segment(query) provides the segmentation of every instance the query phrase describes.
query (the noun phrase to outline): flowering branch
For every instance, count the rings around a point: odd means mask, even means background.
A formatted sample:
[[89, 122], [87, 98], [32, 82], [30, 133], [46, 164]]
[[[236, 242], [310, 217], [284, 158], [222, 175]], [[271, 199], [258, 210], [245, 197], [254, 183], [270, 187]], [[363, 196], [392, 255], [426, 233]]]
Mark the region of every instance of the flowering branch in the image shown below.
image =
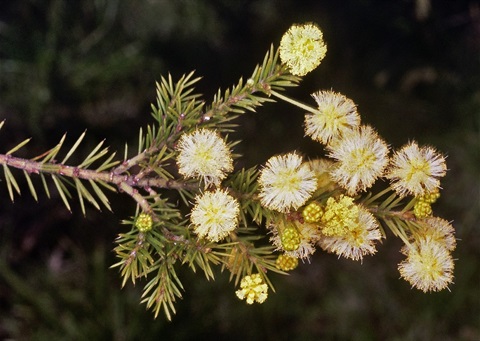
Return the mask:
[[[177, 274], [178, 266], [187, 265], [193, 272], [199, 267], [208, 279], [215, 277], [211, 266], [218, 265], [235, 279], [237, 297], [250, 304], [264, 302], [273, 286], [270, 277], [272, 272], [283, 274], [296, 268], [300, 260], [308, 262], [317, 248], [356, 261], [375, 254], [378, 242], [392, 233], [406, 244], [400, 251], [407, 258], [398, 265], [400, 275], [414, 287], [426, 292], [445, 289], [452, 283], [454, 263], [451, 254], [456, 245], [453, 226], [447, 221], [433, 215], [432, 206], [440, 195], [440, 180], [446, 173], [445, 158], [431, 146], [419, 146], [414, 140], [392, 154], [388, 145], [371, 126], [362, 124], [354, 102], [342, 94], [320, 90], [312, 94], [316, 108], [283, 95], [285, 88], [297, 86], [302, 77], [320, 64], [327, 51], [321, 30], [314, 24], [292, 26], [284, 35], [277, 50], [272, 45], [246, 82], [241, 78], [235, 86], [223, 92], [219, 90], [209, 105], [193, 90], [199, 79], [188, 73], [174, 83], [170, 75], [157, 83], [157, 102], [152, 108], [153, 123], [140, 130], [137, 153], [129, 158], [127, 145], [123, 160], [116, 159], [101, 142], [76, 167], [66, 164], [83, 140], [85, 133], [80, 136], [61, 161], [56, 161], [66, 137], [50, 150], [32, 160], [12, 156], [31, 140], [25, 140], [0, 156], [6, 185], [12, 201], [21, 188], [15, 176], [15, 169], [22, 171], [31, 194], [38, 201], [38, 196], [32, 176], [38, 174], [48, 197], [50, 192], [47, 182], [50, 178], [68, 210], [72, 187], [75, 191], [85, 215], [85, 199], [99, 210], [101, 202], [110, 211], [110, 204], [104, 190], [124, 192], [137, 204], [135, 214], [122, 222], [131, 230], [118, 236], [114, 250], [119, 260], [113, 267], [118, 267], [124, 284], [128, 281], [146, 280], [141, 301], [157, 315], [162, 310], [169, 320], [175, 311], [175, 300], [182, 297], [183, 285]], [[232, 150], [239, 141], [227, 141], [225, 135], [237, 128], [233, 120], [246, 111], [254, 111], [275, 98], [305, 110], [305, 135], [321, 144], [326, 152], [325, 158], [307, 160], [297, 151], [270, 157], [263, 166], [235, 170]], [[370, 191], [379, 178], [389, 184], [377, 194]]]

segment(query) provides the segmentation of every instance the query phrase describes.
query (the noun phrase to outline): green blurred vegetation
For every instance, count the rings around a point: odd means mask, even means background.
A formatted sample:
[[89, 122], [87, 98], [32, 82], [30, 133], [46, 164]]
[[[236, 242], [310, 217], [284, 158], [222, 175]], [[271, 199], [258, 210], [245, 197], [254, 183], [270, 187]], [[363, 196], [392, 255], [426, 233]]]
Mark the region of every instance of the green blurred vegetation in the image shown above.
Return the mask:
[[[119, 222], [135, 208], [124, 196], [111, 197], [114, 213], [90, 210], [85, 218], [75, 206], [73, 214], [66, 211], [59, 198], [42, 198], [36, 204], [27, 194], [10, 203], [4, 187], [0, 209], [0, 339], [31, 340], [152, 340], [162, 338], [176, 340], [204, 339], [331, 340], [480, 340], [480, 8], [476, 0], [446, 1], [415, 0], [407, 1], [361, 0], [330, 1], [260, 0], [255, 1], [203, 0], [157, 1], [111, 0], [63, 1], [59, 0], [24, 0], [0, 2], [0, 119], [7, 119], [0, 138], [3, 152], [30, 135], [34, 138], [24, 156], [34, 157], [54, 145], [66, 130], [72, 142], [83, 130], [88, 129], [85, 151], [105, 137], [114, 150], [122, 151], [125, 141], [134, 144], [139, 127], [149, 121], [149, 103], [154, 100], [154, 82], [170, 71], [175, 78], [194, 69], [204, 78], [198, 88], [208, 102], [219, 87], [228, 87], [252, 71], [272, 42], [277, 44], [282, 34], [292, 23], [314, 21], [322, 27], [329, 50], [323, 64], [289, 94], [311, 104], [310, 92], [331, 88], [355, 100], [364, 121], [371, 124], [396, 148], [411, 139], [433, 145], [448, 155], [449, 172], [444, 180], [442, 196], [434, 208], [438, 216], [453, 220], [459, 238], [454, 285], [446, 292], [425, 294], [411, 289], [398, 275], [400, 242], [392, 237], [379, 246], [379, 253], [359, 264], [317, 251], [309, 264], [303, 264], [288, 277], [272, 276], [277, 291], [263, 305], [247, 306], [236, 298], [227, 274], [218, 273], [215, 283], [186, 271], [181, 274], [187, 289], [172, 323], [158, 317], [156, 321], [139, 302], [141, 289], [130, 286], [120, 290], [120, 276], [108, 267], [114, 262], [113, 239], [123, 229]], [[296, 149], [313, 156], [322, 154], [321, 146], [303, 137], [303, 112], [283, 104], [270, 104], [257, 113], [241, 117], [242, 161], [247, 166], [263, 162], [271, 155]]]

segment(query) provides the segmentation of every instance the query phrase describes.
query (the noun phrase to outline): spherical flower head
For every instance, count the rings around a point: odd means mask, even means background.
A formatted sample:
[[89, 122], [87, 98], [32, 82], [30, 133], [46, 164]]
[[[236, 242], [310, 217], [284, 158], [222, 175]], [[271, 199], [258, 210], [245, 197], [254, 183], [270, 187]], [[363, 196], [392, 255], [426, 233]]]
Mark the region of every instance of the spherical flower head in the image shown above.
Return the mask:
[[135, 222], [135, 226], [137, 227], [140, 232], [144, 233], [149, 231], [152, 229], [153, 223], [152, 216], [149, 214], [142, 212], [137, 218]]
[[422, 218], [426, 218], [432, 215], [433, 211], [431, 207], [431, 204], [422, 200], [417, 200], [414, 205], [414, 209], [413, 210], [415, 217], [420, 219]]
[[356, 194], [360, 191], [364, 191], [372, 186], [377, 178], [383, 175], [383, 173], [389, 161], [388, 156], [389, 150], [386, 144], [370, 126], [361, 126], [360, 128], [351, 130], [339, 139], [334, 140], [327, 148], [330, 157], [337, 161], [330, 174], [333, 180], [346, 190], [348, 195], [352, 196]]
[[282, 212], [287, 212], [292, 208], [296, 209], [304, 204], [310, 197], [316, 189], [317, 182], [314, 173], [307, 164], [302, 164], [302, 157], [294, 153], [273, 157], [268, 160], [266, 166], [262, 171], [258, 180], [261, 188], [260, 193], [260, 201], [263, 206], [270, 209]]
[[376, 250], [375, 242], [382, 238], [378, 222], [370, 212], [361, 206], [358, 206], [357, 217], [348, 227], [343, 234], [337, 235], [325, 235], [320, 238], [319, 244], [325, 251], [334, 253], [340, 256], [354, 260], [363, 260], [363, 256], [375, 254]]
[[360, 126], [360, 117], [357, 111], [355, 103], [343, 95], [332, 91], [319, 91], [312, 94], [318, 106], [318, 111], [315, 113], [307, 113], [305, 116], [305, 135], [309, 136], [314, 140], [318, 141], [324, 144], [328, 144], [331, 139], [339, 137], [347, 131]]
[[196, 196], [196, 203], [191, 212], [190, 218], [194, 231], [199, 237], [208, 239], [213, 242], [218, 242], [227, 236], [236, 228], [238, 224], [239, 206], [238, 201], [228, 194], [226, 190], [217, 189], [212, 192], [208, 191], [200, 195]]
[[305, 24], [303, 25], [292, 25], [289, 29], [283, 36], [281, 40], [279, 49], [281, 62], [287, 66], [293, 75], [302, 76], [315, 69], [326, 55], [327, 49], [323, 39], [323, 33], [315, 24]]
[[419, 147], [416, 142], [411, 142], [400, 150], [396, 152], [391, 161], [389, 169], [387, 172], [386, 177], [391, 180], [391, 186], [399, 195], [403, 196], [410, 194], [418, 197], [430, 193], [437, 191], [440, 185], [439, 178], [446, 174], [446, 167], [445, 158], [433, 148], [429, 147]]
[[347, 233], [349, 229], [353, 228], [357, 223], [359, 212], [359, 206], [355, 204], [352, 197], [341, 195], [338, 198], [330, 197], [327, 201], [322, 215], [320, 219], [321, 225], [321, 231], [323, 235], [330, 236], [341, 236]]
[[422, 238], [408, 248], [407, 259], [401, 262], [398, 267], [401, 277], [408, 281], [414, 287], [425, 292], [432, 291], [438, 291], [447, 288], [450, 283], [452, 283], [453, 277], [454, 264], [453, 259], [449, 251], [441, 244], [429, 238]]
[[417, 239], [425, 238], [424, 239], [430, 238], [433, 241], [438, 243], [445, 247], [449, 251], [453, 251], [456, 247], [456, 239], [454, 235], [455, 231], [451, 223], [444, 219], [437, 217], [428, 217], [428, 218], [419, 220], [417, 223], [420, 228], [416, 231]]
[[336, 185], [332, 180], [330, 174], [331, 169], [334, 165], [334, 161], [324, 158], [309, 160], [308, 164], [310, 168], [314, 173], [317, 180], [317, 190], [322, 190], [322, 192], [330, 191], [334, 190]]
[[242, 300], [245, 299], [247, 304], [252, 304], [255, 302], [259, 303], [263, 303], [267, 299], [268, 295], [268, 286], [264, 282], [262, 277], [258, 274], [247, 275], [241, 280], [240, 287], [241, 289], [236, 291], [237, 297]]
[[201, 129], [189, 134], [183, 134], [180, 138], [177, 145], [178, 155], [177, 160], [177, 164], [179, 168], [179, 173], [187, 178], [200, 178], [204, 180], [206, 187], [212, 184], [218, 186], [222, 180], [227, 176], [225, 175], [233, 170], [233, 163], [230, 151], [226, 143], [215, 131], [205, 129]]
[[280, 254], [277, 259], [276, 261], [276, 265], [277, 269], [284, 271], [290, 271], [295, 269], [298, 265], [298, 258], [289, 256], [290, 255], [284, 254]]

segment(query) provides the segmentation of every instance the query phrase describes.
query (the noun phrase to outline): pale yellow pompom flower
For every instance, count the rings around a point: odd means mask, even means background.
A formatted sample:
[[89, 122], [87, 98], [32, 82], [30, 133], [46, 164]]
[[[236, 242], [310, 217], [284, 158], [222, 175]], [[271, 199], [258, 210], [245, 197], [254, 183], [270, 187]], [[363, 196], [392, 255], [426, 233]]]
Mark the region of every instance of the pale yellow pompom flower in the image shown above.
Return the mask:
[[287, 212], [292, 208], [296, 209], [305, 203], [316, 189], [317, 183], [314, 173], [307, 164], [303, 163], [303, 158], [295, 153], [289, 153], [285, 155], [271, 157], [267, 162], [266, 167], [262, 170], [258, 181], [261, 187], [259, 196], [262, 205], [270, 209], [282, 212]]
[[247, 304], [252, 304], [255, 302], [259, 303], [263, 303], [267, 299], [268, 295], [268, 286], [264, 282], [262, 277], [258, 273], [256, 274], [248, 275], [242, 278], [240, 285], [240, 289], [236, 291], [237, 297], [242, 300], [245, 299]]
[[191, 212], [190, 218], [195, 232], [199, 237], [208, 239], [213, 242], [217, 242], [223, 239], [238, 226], [239, 204], [237, 200], [228, 194], [226, 190], [217, 189], [212, 192], [208, 191], [196, 197], [196, 203]]
[[360, 205], [355, 204], [353, 198], [341, 194], [338, 198], [330, 197], [327, 201], [322, 215], [319, 222], [322, 235], [319, 241], [319, 245], [326, 251], [336, 253], [337, 255], [356, 260], [361, 260], [364, 255], [373, 254], [377, 251], [374, 242], [381, 239], [378, 222], [372, 214]]
[[233, 162], [229, 148], [223, 139], [214, 131], [206, 129], [200, 129], [188, 134], [183, 134], [178, 141], [177, 148], [178, 153], [177, 162], [180, 174], [187, 178], [200, 178], [204, 180], [206, 188], [213, 184], [218, 186], [228, 173], [233, 170]]
[[336, 186], [331, 177], [330, 173], [334, 165], [334, 163], [332, 160], [324, 158], [319, 159], [309, 160], [308, 164], [310, 168], [314, 173], [317, 179], [317, 189], [321, 189], [324, 191], [333, 191]]
[[407, 250], [407, 259], [401, 262], [398, 267], [401, 277], [408, 281], [412, 286], [424, 292], [433, 291], [437, 291], [445, 289], [453, 280], [453, 276], [454, 264], [452, 256], [445, 246], [435, 241], [431, 237], [422, 238], [410, 246]]
[[457, 242], [455, 236], [454, 237], [455, 232], [454, 228], [451, 223], [444, 219], [437, 217], [429, 217], [416, 221], [419, 228], [416, 232], [416, 235], [423, 239], [429, 238], [433, 241], [438, 243], [442, 245], [449, 251], [455, 250]]
[[446, 167], [445, 158], [432, 147], [419, 147], [416, 142], [411, 142], [405, 146], [392, 157], [390, 165], [387, 171], [386, 177], [391, 180], [391, 186], [399, 195], [403, 196], [410, 194], [418, 197], [430, 193], [435, 192], [440, 186], [439, 178], [446, 174]]
[[347, 190], [347, 194], [352, 196], [356, 194], [360, 191], [364, 191], [372, 186], [377, 178], [383, 175], [384, 170], [388, 164], [389, 160], [388, 156], [389, 150], [386, 144], [370, 126], [361, 126], [357, 129], [351, 130], [340, 138], [333, 141], [327, 148], [330, 157], [337, 161], [330, 173], [333, 180], [342, 187]]
[[281, 62], [287, 66], [293, 75], [302, 76], [315, 69], [326, 55], [327, 49], [323, 39], [323, 33], [315, 24], [304, 24], [302, 25], [292, 25], [286, 33], [282, 37], [279, 50]]
[[318, 106], [317, 112], [305, 114], [305, 135], [309, 136], [314, 140], [318, 141], [324, 144], [328, 144], [331, 139], [339, 137], [346, 131], [350, 130], [360, 125], [360, 117], [357, 111], [355, 103], [343, 95], [332, 91], [319, 91], [312, 94]]
[[335, 235], [325, 235], [321, 237], [318, 243], [322, 249], [328, 252], [334, 253], [340, 256], [354, 260], [362, 260], [363, 256], [375, 254], [376, 250], [375, 242], [382, 238], [378, 222], [370, 212], [361, 206], [355, 205], [356, 209], [350, 210], [350, 213], [357, 213], [355, 218], [349, 213], [346, 218], [337, 220], [350, 225], [343, 227], [343, 232]]

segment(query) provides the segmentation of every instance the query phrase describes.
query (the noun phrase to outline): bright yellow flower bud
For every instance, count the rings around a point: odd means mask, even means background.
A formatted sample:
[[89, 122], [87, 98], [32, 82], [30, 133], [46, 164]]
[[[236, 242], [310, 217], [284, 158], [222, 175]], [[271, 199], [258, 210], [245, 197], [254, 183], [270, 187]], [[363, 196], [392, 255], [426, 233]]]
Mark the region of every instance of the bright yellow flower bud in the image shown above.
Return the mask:
[[302, 214], [303, 217], [306, 223], [314, 223], [320, 221], [323, 211], [322, 206], [315, 202], [312, 202], [303, 209]]
[[135, 225], [138, 229], [139, 231], [143, 233], [147, 232], [151, 230], [153, 225], [153, 221], [151, 215], [150, 215], [146, 213], [141, 213], [138, 217], [135, 223]]
[[282, 255], [279, 255], [276, 261], [276, 266], [279, 270], [286, 271], [290, 271], [294, 269], [298, 266], [298, 258], [292, 257], [285, 254], [280, 254]]
[[300, 244], [300, 236], [296, 228], [292, 226], [289, 226], [282, 232], [281, 239], [282, 246], [285, 251], [293, 251], [299, 248]]

